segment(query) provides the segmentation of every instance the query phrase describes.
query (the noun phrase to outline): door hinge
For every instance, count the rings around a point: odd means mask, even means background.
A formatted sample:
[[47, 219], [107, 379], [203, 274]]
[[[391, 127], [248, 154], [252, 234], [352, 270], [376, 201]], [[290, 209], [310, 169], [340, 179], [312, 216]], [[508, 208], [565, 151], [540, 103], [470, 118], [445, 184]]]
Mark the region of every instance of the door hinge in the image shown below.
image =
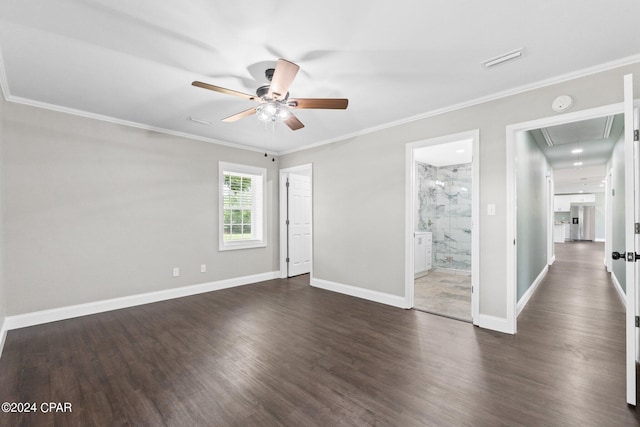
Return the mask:
[[634, 141], [640, 141], [640, 130], [636, 129], [635, 131], [634, 129]]
[[635, 234], [640, 234], [640, 223], [635, 223], [634, 226]]
[[635, 325], [636, 327], [640, 327], [640, 316], [635, 316]]
[[290, 185], [288, 179], [286, 182], [286, 186], [288, 189]]
[[290, 222], [287, 218], [286, 223], [287, 227], [290, 223]]
[[290, 262], [290, 258], [287, 257], [286, 259], [286, 263], [289, 263]]

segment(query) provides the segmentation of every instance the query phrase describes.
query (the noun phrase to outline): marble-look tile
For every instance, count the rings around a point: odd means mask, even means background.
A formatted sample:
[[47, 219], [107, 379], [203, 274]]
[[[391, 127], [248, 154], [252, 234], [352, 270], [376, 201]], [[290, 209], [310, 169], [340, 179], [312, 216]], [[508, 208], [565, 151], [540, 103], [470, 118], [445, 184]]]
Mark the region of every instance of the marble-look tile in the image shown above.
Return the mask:
[[472, 181], [471, 164], [454, 165], [442, 167], [438, 167], [416, 162], [417, 196], [417, 210], [416, 214], [418, 231], [432, 231], [433, 238], [432, 262], [434, 266], [449, 268], [463, 268], [471, 262], [471, 208], [472, 202], [471, 185]]

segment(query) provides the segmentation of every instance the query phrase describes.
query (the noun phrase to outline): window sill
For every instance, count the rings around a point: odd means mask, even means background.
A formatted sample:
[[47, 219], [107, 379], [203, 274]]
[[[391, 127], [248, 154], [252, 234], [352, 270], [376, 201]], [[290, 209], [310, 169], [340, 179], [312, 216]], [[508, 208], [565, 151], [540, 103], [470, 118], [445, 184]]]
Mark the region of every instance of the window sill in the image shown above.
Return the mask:
[[260, 241], [246, 241], [244, 242], [238, 242], [228, 243], [219, 246], [219, 251], [225, 251], [245, 249], [260, 248], [267, 246], [266, 242]]

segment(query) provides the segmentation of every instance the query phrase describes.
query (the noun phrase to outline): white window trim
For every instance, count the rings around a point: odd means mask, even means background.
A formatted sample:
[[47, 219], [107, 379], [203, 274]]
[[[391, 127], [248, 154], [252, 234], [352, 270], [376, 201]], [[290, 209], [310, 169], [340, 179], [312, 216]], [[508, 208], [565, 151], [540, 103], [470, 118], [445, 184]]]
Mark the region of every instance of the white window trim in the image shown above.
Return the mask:
[[[219, 251], [223, 251], [263, 247], [267, 247], [267, 219], [266, 180], [267, 172], [266, 168], [258, 167], [219, 161], [218, 187], [219, 215], [218, 222], [219, 228]], [[230, 241], [225, 242], [224, 237], [224, 171], [241, 174], [257, 175], [262, 176], [262, 239], [258, 240]]]

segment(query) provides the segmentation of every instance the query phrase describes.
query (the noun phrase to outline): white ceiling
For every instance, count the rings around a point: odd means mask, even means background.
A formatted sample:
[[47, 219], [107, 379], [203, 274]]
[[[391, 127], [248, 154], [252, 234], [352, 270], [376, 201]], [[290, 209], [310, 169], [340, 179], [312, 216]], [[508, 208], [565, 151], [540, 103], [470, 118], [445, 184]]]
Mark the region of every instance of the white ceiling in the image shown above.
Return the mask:
[[[554, 188], [556, 194], [603, 192], [604, 188], [603, 182], [606, 172], [606, 164], [610, 157], [616, 142], [623, 136], [624, 128], [624, 117], [622, 113], [614, 116], [597, 118], [560, 125], [529, 131], [533, 138], [545, 155], [554, 171]], [[543, 130], [547, 132], [547, 138], [543, 135]], [[582, 152], [572, 152], [577, 149]]]
[[414, 160], [423, 163], [438, 167], [444, 166], [464, 164], [472, 162], [472, 139], [453, 142], [424, 147], [414, 150]]
[[[604, 0], [529, 1], [495, 0], [480, 3], [460, 0], [422, 2], [369, 0], [308, 2], [285, 0], [263, 0], [259, 2], [234, 2], [187, 0], [181, 2], [90, 0], [0, 0], [0, 80], [6, 99], [131, 122], [146, 127], [280, 153], [356, 135], [393, 123], [611, 62], [629, 62], [640, 58], [637, 28], [640, 4], [637, 0], [617, 0], [615, 6]], [[231, 124], [219, 120], [253, 106], [250, 101], [190, 86], [194, 79], [248, 93], [265, 83], [263, 74], [280, 56], [296, 63], [302, 68], [290, 89], [291, 97], [346, 97], [351, 101], [347, 110], [299, 110], [295, 113], [307, 127], [294, 132], [279, 123], [272, 134], [253, 116]], [[523, 58], [485, 70], [480, 62], [524, 46]], [[213, 122], [209, 126], [189, 121], [189, 117]]]

